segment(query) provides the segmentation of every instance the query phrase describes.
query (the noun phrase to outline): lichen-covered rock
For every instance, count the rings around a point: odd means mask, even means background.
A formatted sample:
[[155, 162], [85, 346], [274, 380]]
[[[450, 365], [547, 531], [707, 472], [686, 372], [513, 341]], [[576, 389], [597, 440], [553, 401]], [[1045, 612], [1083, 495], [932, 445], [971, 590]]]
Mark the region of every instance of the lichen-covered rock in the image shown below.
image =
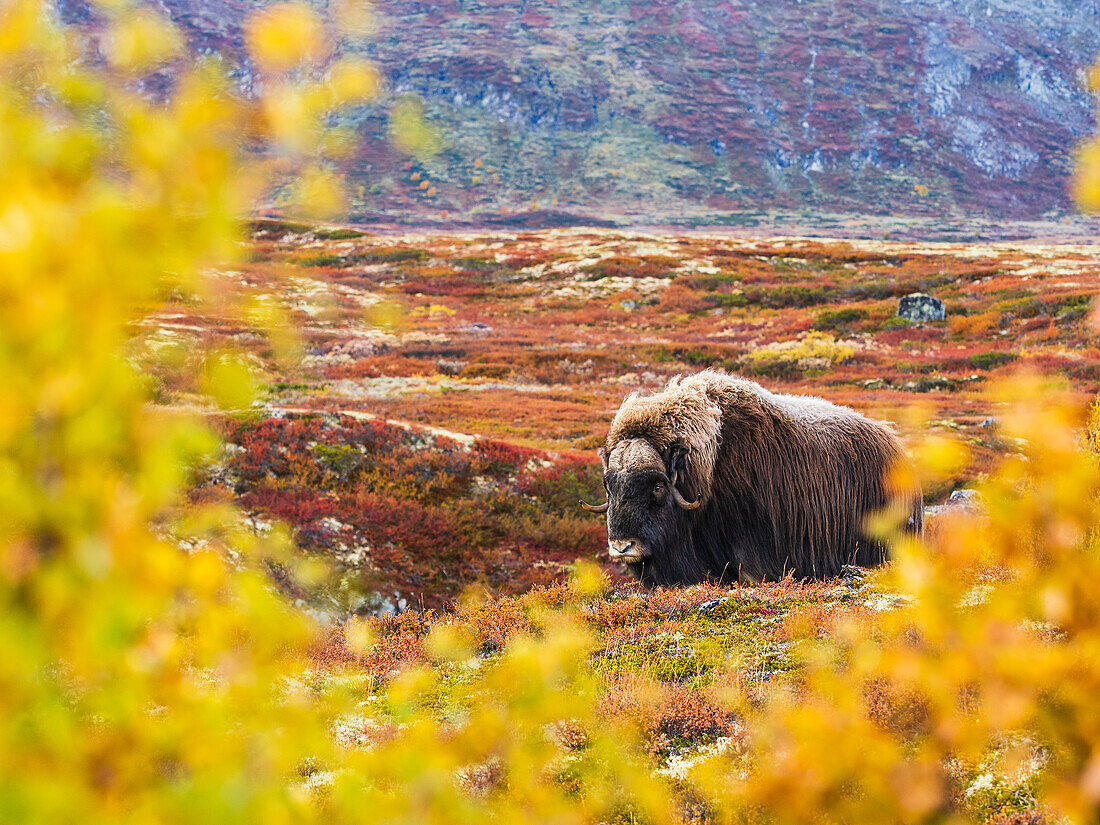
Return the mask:
[[915, 293], [902, 297], [899, 304], [897, 315], [912, 322], [921, 323], [931, 321], [941, 321], [945, 319], [945, 308], [943, 303], [940, 299], [921, 293]]

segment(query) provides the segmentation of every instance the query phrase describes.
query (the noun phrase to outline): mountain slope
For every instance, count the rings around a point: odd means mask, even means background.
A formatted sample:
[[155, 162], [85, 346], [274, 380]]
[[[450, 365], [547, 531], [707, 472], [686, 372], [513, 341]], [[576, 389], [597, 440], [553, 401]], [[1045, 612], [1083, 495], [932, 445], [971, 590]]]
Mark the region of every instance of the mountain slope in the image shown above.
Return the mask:
[[[1085, 76], [1100, 50], [1100, 2], [1063, 0], [653, 0], [644, 3], [621, 0], [452, 0], [432, 2], [377, 2], [378, 27], [372, 38], [344, 44], [375, 59], [388, 77], [390, 96], [419, 95], [445, 139], [441, 153], [410, 165], [388, 145], [385, 102], [352, 114], [363, 140], [360, 154], [346, 169], [354, 192], [362, 184], [361, 211], [424, 216], [514, 213], [534, 207], [620, 216], [636, 222], [690, 219], [752, 220], [752, 211], [802, 208], [864, 214], [978, 215], [996, 218], [1034, 218], [1072, 211], [1067, 189], [1075, 145], [1093, 131], [1093, 102]], [[159, 0], [198, 47], [234, 48], [244, 4], [205, 5], [194, 0]]]

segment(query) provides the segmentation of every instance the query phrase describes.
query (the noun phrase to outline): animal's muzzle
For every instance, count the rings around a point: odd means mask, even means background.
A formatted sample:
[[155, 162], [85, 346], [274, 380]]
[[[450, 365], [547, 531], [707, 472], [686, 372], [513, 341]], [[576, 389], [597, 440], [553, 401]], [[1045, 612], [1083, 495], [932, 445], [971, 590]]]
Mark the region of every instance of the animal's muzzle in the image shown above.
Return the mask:
[[608, 552], [611, 559], [617, 561], [633, 562], [640, 561], [648, 556], [648, 552], [642, 542], [636, 539], [609, 539], [608, 544]]

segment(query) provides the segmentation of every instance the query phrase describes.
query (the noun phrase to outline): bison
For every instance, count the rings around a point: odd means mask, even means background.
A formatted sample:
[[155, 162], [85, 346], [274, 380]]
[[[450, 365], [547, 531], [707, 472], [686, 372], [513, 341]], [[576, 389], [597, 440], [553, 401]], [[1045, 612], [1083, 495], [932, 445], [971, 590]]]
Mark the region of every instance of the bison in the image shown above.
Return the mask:
[[581, 503], [586, 509], [606, 514], [611, 559], [624, 561], [644, 583], [664, 585], [698, 583], [702, 581], [756, 583], [792, 575], [801, 579], [834, 577], [845, 564], [872, 566], [886, 562], [887, 546], [865, 528], [868, 516], [893, 505], [911, 534], [923, 531], [923, 507], [919, 489], [897, 489], [888, 476], [905, 453], [890, 426], [815, 397], [772, 393], [755, 382], [710, 370], [689, 377], [672, 379], [664, 390], [650, 395], [634, 392], [624, 401], [612, 423], [604, 448], [599, 449], [608, 501], [597, 506]]

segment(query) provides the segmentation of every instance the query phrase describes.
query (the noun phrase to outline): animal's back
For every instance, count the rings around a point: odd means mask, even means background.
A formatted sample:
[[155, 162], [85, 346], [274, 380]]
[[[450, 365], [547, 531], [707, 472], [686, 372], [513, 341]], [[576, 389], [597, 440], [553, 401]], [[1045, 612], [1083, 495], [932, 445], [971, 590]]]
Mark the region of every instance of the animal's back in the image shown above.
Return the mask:
[[[710, 513], [709, 533], [717, 538], [717, 545], [708, 549], [714, 565], [728, 566], [730, 549], [741, 577], [754, 580], [777, 579], [789, 572], [799, 578], [835, 576], [844, 564], [877, 565], [886, 561], [886, 546], [865, 532], [865, 518], [891, 503], [888, 473], [903, 456], [902, 444], [888, 426], [849, 409], [814, 397], [772, 393], [756, 383], [710, 371], [688, 380], [702, 381], [722, 412], [722, 427], [715, 472], [718, 512]], [[918, 493], [911, 500], [908, 530], [921, 531], [923, 510]]]

